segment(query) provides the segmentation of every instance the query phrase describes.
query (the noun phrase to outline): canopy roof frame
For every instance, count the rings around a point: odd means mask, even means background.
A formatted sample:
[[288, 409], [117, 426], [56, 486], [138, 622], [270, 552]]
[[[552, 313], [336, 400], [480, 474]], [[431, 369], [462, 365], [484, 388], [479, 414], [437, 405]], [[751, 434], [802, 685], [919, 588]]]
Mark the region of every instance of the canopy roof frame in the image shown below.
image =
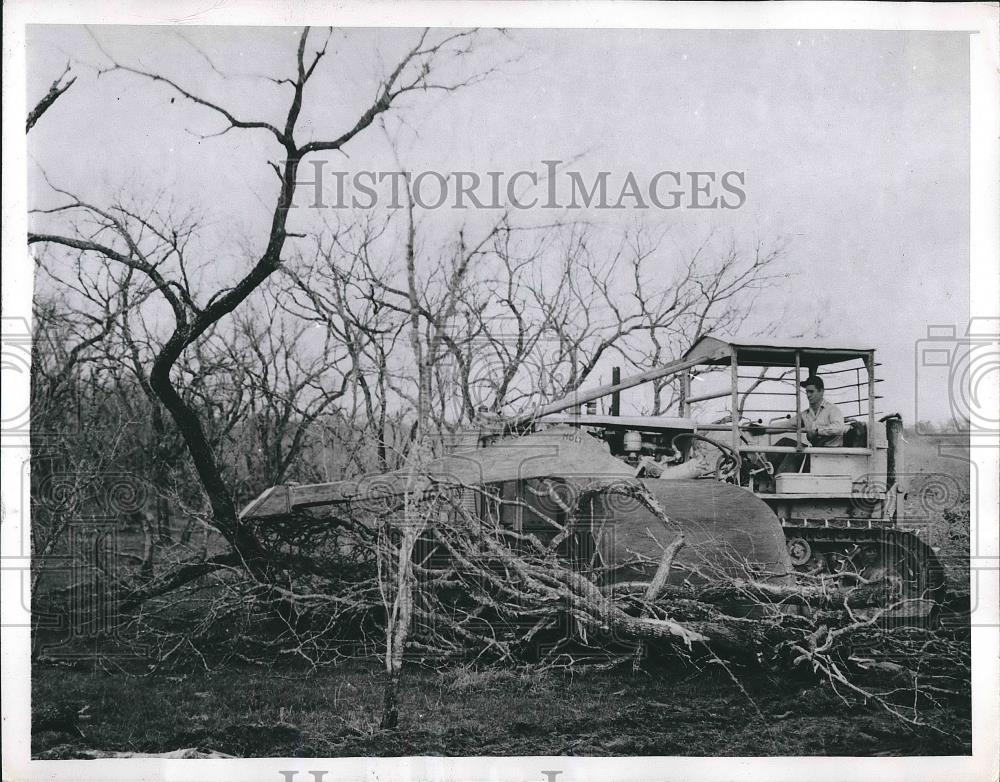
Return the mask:
[[730, 365], [733, 354], [740, 366], [767, 366], [795, 368], [797, 354], [803, 367], [817, 367], [853, 360], [858, 360], [867, 364], [874, 353], [874, 348], [861, 345], [852, 345], [817, 339], [761, 340], [754, 341], [729, 339], [720, 336], [706, 335], [701, 338], [684, 354], [683, 361], [712, 366]]

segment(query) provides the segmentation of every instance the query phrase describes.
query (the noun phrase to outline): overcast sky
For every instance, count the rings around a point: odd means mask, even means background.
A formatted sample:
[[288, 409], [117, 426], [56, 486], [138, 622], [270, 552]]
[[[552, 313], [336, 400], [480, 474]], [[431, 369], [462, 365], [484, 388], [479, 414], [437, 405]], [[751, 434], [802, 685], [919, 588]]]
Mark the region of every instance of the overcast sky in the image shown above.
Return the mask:
[[[969, 35], [962, 33], [783, 31], [516, 30], [493, 39], [462, 66], [469, 72], [498, 68], [486, 81], [457, 93], [418, 100], [388, 126], [408, 169], [444, 171], [543, 170], [543, 159], [572, 160], [585, 175], [607, 169], [618, 182], [630, 171], [645, 181], [658, 171], [745, 171], [745, 203], [736, 210], [589, 210], [586, 217], [612, 230], [638, 218], [669, 230], [679, 246], [715, 229], [747, 241], [786, 242], [789, 282], [765, 301], [773, 311], [787, 311], [787, 334], [799, 332], [818, 321], [823, 336], [878, 348], [886, 409], [914, 418], [914, 346], [933, 324], [957, 324], [961, 334], [969, 316]], [[274, 175], [261, 161], [281, 154], [265, 132], [200, 138], [224, 127], [216, 116], [179, 99], [170, 91], [118, 72], [98, 77], [94, 67], [108, 64], [94, 39], [123, 63], [165, 73], [190, 89], [229, 106], [239, 115], [280, 122], [288, 90], [258, 78], [259, 74], [291, 74], [298, 30], [282, 28], [165, 28], [32, 27], [28, 39], [28, 102], [32, 105], [71, 59], [79, 80], [33, 130], [29, 139], [29, 181], [34, 205], [53, 203], [41, 182], [39, 165], [57, 185], [101, 201], [118, 192], [162, 192], [208, 216], [207, 246], [217, 253], [221, 270], [239, 261], [232, 237], [245, 234], [249, 245], [266, 235], [274, 194]], [[417, 35], [411, 30], [339, 30], [311, 89], [303, 137], [333, 137], [366, 104], [376, 79]], [[377, 129], [347, 146], [348, 157], [331, 160], [349, 169], [395, 170], [387, 134]], [[484, 218], [466, 212], [435, 210], [422, 219], [441, 227]], [[942, 418], [949, 411], [945, 396], [921, 401], [920, 418]]]

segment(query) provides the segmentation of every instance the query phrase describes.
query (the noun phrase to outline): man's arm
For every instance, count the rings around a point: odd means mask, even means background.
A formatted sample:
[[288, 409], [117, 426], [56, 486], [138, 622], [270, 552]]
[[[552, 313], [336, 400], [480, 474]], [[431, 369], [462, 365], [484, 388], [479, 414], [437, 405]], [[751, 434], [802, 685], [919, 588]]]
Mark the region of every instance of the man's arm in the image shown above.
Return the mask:
[[796, 417], [790, 413], [789, 415], [779, 420], [765, 424], [756, 423], [752, 423], [745, 428], [751, 435], [760, 436], [770, 432], [796, 430]]
[[841, 435], [845, 433], [847, 429], [842, 413], [836, 405], [829, 404], [824, 411], [825, 415], [821, 416], [816, 422], [815, 433], [821, 436], [830, 436]]
[[766, 428], [774, 430], [795, 430], [797, 427], [797, 416], [794, 414], [790, 414], [786, 417], [778, 421], [767, 423]]

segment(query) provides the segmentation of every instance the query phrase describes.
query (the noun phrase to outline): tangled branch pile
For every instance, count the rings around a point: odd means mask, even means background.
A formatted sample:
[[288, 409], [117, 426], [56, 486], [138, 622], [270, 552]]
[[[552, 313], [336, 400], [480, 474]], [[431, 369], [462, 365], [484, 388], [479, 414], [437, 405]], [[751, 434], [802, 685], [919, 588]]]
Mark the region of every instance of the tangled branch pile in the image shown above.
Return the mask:
[[[742, 671], [764, 670], [825, 681], [845, 697], [875, 703], [909, 724], [923, 725], [919, 706], [966, 696], [970, 666], [967, 632], [888, 625], [885, 618], [899, 603], [884, 603], [892, 585], [856, 581], [847, 586], [816, 576], [809, 584], [778, 583], [722, 547], [705, 553], [671, 520], [641, 482], [618, 478], [579, 480], [569, 495], [564, 481], [530, 480], [537, 502], [504, 497], [501, 485], [456, 485], [421, 477], [407, 493], [350, 500], [325, 513], [307, 512], [251, 524], [269, 555], [268, 580], [257, 579], [229, 554], [203, 560], [204, 573], [179, 586], [145, 577], [139, 568], [103, 586], [118, 589], [121, 622], [106, 630], [118, 650], [137, 655], [153, 670], [245, 664], [317, 667], [350, 657], [386, 656], [397, 672], [406, 661], [438, 667], [457, 662], [577, 670], [589, 666], [642, 665], [672, 657], [691, 667], [722, 666], [736, 679]], [[672, 535], [621, 562], [608, 558], [607, 534], [600, 521], [608, 503], [646, 508]]]

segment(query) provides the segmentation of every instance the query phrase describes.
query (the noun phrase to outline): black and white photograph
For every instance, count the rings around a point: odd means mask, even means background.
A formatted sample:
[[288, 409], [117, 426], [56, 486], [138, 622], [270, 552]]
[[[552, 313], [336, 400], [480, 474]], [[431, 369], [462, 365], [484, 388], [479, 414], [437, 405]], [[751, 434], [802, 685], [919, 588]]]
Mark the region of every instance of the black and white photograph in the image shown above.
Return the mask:
[[1000, 451], [1000, 142], [1000, 4], [867, 3], [303, 3], [85, 3], [62, 9], [23, 0], [4, 7], [3, 522], [3, 779], [517, 780], [652, 779], [997, 779], [998, 767], [998, 455]]

